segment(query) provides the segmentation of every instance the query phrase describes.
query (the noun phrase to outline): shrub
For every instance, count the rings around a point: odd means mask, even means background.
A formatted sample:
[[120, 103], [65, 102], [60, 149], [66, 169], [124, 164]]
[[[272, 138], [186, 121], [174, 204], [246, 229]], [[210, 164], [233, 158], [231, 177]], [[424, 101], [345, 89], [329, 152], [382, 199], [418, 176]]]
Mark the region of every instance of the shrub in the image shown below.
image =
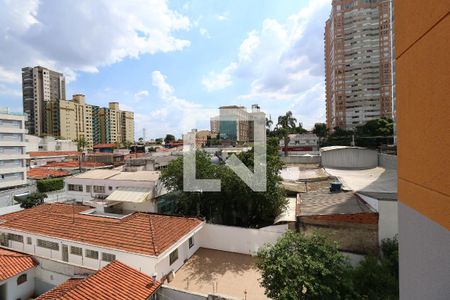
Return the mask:
[[58, 190], [60, 190], [64, 188], [64, 179], [62, 178], [53, 178], [49, 179], [39, 180], [37, 183], [37, 187], [38, 191], [42, 193]]

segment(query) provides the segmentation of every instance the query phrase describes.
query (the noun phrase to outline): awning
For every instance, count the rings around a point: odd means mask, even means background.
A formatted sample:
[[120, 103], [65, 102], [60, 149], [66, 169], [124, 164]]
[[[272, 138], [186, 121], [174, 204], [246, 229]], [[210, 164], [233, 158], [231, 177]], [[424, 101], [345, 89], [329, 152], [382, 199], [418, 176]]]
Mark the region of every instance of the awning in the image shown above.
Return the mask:
[[120, 187], [107, 197], [106, 200], [111, 201], [127, 202], [140, 203], [144, 202], [148, 200], [152, 199], [152, 189], [144, 187]]
[[295, 222], [296, 220], [296, 198], [288, 198], [288, 203], [284, 210], [280, 215], [275, 218], [274, 224], [276, 224], [284, 222]]

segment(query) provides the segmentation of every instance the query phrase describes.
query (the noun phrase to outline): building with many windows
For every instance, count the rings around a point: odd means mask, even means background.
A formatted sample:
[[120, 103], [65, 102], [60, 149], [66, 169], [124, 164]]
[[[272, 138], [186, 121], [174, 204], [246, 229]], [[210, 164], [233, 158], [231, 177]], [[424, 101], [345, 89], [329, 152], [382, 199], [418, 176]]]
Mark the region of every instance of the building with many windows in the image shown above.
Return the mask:
[[345, 129], [353, 129], [357, 126], [365, 123], [370, 120], [382, 117], [393, 118], [392, 66], [392, 0], [333, 0], [330, 17], [326, 22], [325, 31], [326, 110], [328, 128], [339, 127]]
[[22, 114], [14, 114], [9, 112], [8, 109], [3, 109], [0, 113], [0, 189], [10, 188], [27, 184], [26, 169], [26, 160], [28, 156], [26, 153], [26, 146], [25, 135], [26, 131], [25, 126], [25, 116]]
[[65, 78], [63, 74], [51, 70], [40, 66], [35, 67], [27, 67], [22, 69], [23, 110], [28, 116], [28, 120], [26, 120], [26, 128], [30, 134], [37, 135], [43, 135], [47, 134], [45, 124], [45, 103], [57, 101], [65, 98]]

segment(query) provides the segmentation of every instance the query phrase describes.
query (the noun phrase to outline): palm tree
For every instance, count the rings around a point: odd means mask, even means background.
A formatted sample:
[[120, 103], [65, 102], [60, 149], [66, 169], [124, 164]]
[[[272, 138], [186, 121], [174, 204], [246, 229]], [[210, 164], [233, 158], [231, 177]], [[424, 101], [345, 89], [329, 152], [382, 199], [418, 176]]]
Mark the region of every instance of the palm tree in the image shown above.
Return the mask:
[[85, 138], [83, 137], [85, 136], [81, 136], [79, 139], [75, 140], [77, 143], [78, 152], [79, 151], [84, 151], [87, 146], [87, 142]]
[[271, 130], [271, 126], [273, 125], [273, 120], [272, 122], [271, 117], [267, 118], [266, 116], [266, 132], [267, 136], [269, 134]]
[[288, 111], [285, 115], [281, 116], [278, 117], [277, 130], [278, 133], [281, 139], [282, 137], [284, 141], [284, 146], [285, 156], [287, 156], [287, 149], [289, 141], [289, 136], [288, 136], [296, 126], [297, 119], [293, 117], [292, 111]]

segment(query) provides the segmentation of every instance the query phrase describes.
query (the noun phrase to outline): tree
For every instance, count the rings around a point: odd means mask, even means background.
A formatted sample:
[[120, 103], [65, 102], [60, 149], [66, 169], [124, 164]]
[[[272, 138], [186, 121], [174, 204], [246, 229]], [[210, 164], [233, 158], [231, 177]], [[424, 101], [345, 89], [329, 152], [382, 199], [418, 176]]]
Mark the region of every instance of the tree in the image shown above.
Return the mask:
[[383, 144], [388, 144], [393, 142], [393, 137], [392, 137], [394, 130], [394, 124], [392, 119], [382, 118], [378, 118], [380, 119], [371, 120], [367, 122], [363, 125], [356, 127], [357, 144], [360, 146], [363, 146], [371, 148], [375, 148]]
[[359, 298], [366, 299], [382, 300], [387, 299], [399, 299], [399, 284], [398, 277], [399, 273], [398, 260], [398, 244], [397, 237], [393, 239], [386, 239], [381, 242], [381, 255], [377, 256], [370, 255], [365, 257], [357, 267], [353, 271], [353, 280], [356, 292], [359, 294]]
[[288, 151], [287, 149], [289, 141], [289, 134], [292, 133], [292, 130], [295, 129], [297, 120], [293, 116], [292, 112], [288, 111], [285, 115], [281, 116], [278, 117], [277, 130], [279, 137], [283, 139], [284, 141], [284, 146], [285, 156], [287, 156]]
[[175, 136], [171, 134], [167, 134], [164, 140], [165, 143], [167, 144], [171, 142], [175, 141]]
[[[181, 157], [170, 162], [167, 168], [162, 171], [161, 180], [169, 190], [179, 192], [179, 197], [177, 197], [176, 212], [183, 215], [204, 216], [210, 222], [221, 224], [248, 227], [260, 227], [273, 224], [275, 217], [281, 213], [287, 203], [284, 189], [279, 184], [280, 180], [279, 173], [283, 165], [277, 154], [277, 139], [271, 139], [266, 162], [267, 172], [267, 192], [253, 192], [225, 163], [213, 164], [210, 157], [204, 152], [196, 151], [196, 177], [204, 179], [220, 179], [222, 184], [220, 192], [183, 192], [183, 158]], [[253, 150], [238, 155], [238, 157], [248, 168], [253, 169]]]
[[348, 261], [338, 250], [335, 244], [328, 241], [325, 237], [317, 235], [308, 236], [288, 230], [275, 244], [265, 246], [258, 251], [257, 256], [258, 258], [257, 265], [262, 274], [261, 284], [265, 289], [265, 293], [269, 298], [277, 300], [320, 299], [353, 299], [353, 292], [351, 278], [351, 267]]
[[319, 140], [319, 144], [321, 145], [322, 141], [327, 137], [328, 133], [328, 129], [325, 123], [316, 123], [312, 132], [318, 136]]
[[81, 137], [76, 140], [75, 140], [77, 144], [77, 147], [78, 151], [84, 151], [87, 146], [87, 142], [85, 138], [83, 137], [85, 136], [81, 136]]
[[267, 118], [266, 116], [266, 134], [269, 135], [271, 131], [271, 128], [273, 124], [273, 120], [272, 122], [271, 118]]
[[15, 197], [15, 201], [19, 203], [21, 208], [25, 209], [40, 205], [40, 204], [44, 203], [44, 199], [48, 197], [46, 193], [34, 192], [36, 193], [31, 193], [31, 194], [24, 198]]
[[163, 140], [162, 138], [156, 138], [155, 141], [157, 144], [162, 144]]

